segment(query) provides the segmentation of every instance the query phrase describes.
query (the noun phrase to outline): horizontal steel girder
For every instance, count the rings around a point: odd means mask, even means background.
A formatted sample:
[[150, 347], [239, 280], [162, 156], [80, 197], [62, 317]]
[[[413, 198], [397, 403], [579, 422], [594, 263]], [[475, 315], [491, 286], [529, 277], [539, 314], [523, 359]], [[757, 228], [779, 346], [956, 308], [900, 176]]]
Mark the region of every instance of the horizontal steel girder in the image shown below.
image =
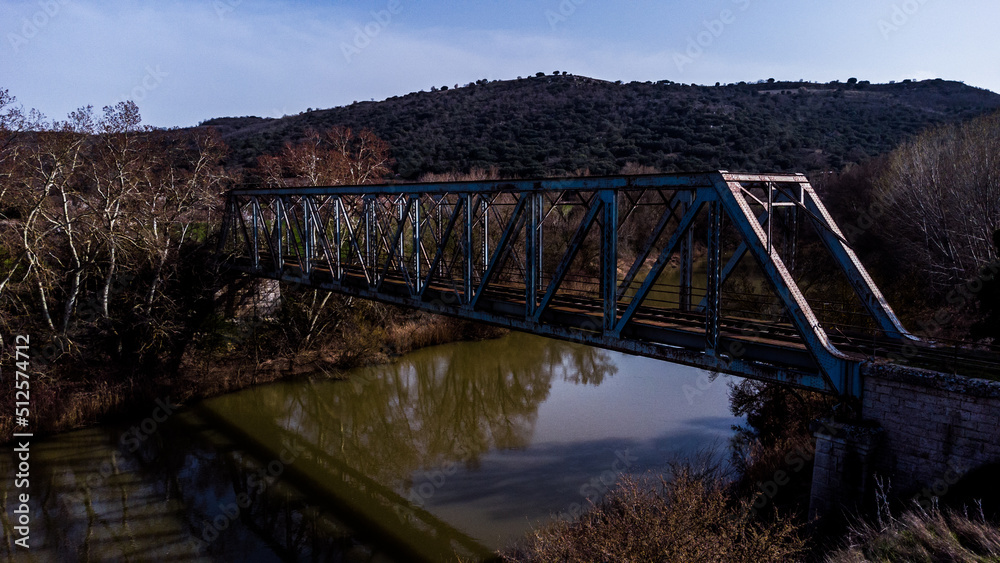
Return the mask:
[[[860, 395], [860, 358], [840, 351], [824, 330], [792, 276], [776, 244], [774, 214], [791, 211], [809, 216], [833, 259], [840, 266], [877, 326], [891, 338], [910, 339], [803, 175], [749, 175], [718, 172], [687, 174], [232, 190], [228, 194], [219, 251], [228, 266], [254, 276], [265, 277], [752, 378], [775, 381], [841, 395]], [[782, 309], [784, 321], [750, 322], [726, 314], [722, 285], [744, 253], [754, 258]], [[691, 235], [708, 230], [708, 305], [690, 311], [693, 300]], [[683, 262], [676, 306], [664, 301], [665, 281], [678, 258]], [[725, 261], [719, 244], [725, 221], [737, 235], [737, 251]]]

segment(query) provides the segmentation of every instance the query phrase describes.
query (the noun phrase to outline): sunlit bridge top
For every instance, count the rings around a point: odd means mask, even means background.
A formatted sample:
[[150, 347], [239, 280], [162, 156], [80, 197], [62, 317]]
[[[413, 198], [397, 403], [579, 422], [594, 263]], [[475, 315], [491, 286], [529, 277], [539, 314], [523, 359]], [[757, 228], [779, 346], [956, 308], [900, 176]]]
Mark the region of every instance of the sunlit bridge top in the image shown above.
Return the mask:
[[[262, 189], [234, 189], [228, 195], [219, 252], [229, 268], [257, 277], [270, 278], [757, 379], [775, 381], [841, 395], [860, 395], [863, 365], [911, 348], [930, 358], [936, 351], [907, 333], [803, 174], [735, 174], [717, 170], [708, 173]], [[816, 271], [836, 274], [806, 288], [801, 278]]]

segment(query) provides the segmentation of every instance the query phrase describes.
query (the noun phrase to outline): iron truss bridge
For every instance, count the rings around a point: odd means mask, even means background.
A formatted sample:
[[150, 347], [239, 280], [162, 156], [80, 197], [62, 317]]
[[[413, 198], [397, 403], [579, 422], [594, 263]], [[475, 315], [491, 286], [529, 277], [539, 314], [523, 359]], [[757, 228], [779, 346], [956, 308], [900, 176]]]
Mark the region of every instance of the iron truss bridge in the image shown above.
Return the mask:
[[[936, 352], [905, 330], [803, 174], [747, 175], [718, 171], [709, 173], [548, 179], [231, 190], [228, 194], [219, 249], [226, 266], [248, 274], [380, 301], [726, 373], [842, 395], [860, 396], [864, 363], [905, 351], [908, 358]], [[830, 290], [832, 280], [818, 280], [827, 294], [803, 291], [800, 273], [808, 274], [820, 260], [838, 277], [843, 291]]]

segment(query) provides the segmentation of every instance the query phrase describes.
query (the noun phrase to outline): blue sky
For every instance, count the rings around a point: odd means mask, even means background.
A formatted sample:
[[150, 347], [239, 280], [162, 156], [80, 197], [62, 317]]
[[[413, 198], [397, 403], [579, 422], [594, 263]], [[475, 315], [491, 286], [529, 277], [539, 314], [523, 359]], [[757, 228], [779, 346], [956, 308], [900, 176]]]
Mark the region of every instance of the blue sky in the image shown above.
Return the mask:
[[312, 108], [325, 108], [483, 79], [508, 79], [557, 70], [611, 80], [670, 80], [686, 83], [711, 84], [765, 79], [825, 81], [855, 78], [877, 82], [941, 77], [1000, 92], [1000, 3], [995, 0], [670, 0], [658, 2], [642, 0], [494, 0], [471, 2], [418, 0], [334, 1], [188, 0], [103, 1], [99, 0], [4, 0], [0, 5], [0, 83], [23, 104], [58, 120], [77, 107], [91, 104], [98, 108], [125, 99], [135, 99], [148, 125], [187, 126], [212, 117], [252, 115], [278, 117]]

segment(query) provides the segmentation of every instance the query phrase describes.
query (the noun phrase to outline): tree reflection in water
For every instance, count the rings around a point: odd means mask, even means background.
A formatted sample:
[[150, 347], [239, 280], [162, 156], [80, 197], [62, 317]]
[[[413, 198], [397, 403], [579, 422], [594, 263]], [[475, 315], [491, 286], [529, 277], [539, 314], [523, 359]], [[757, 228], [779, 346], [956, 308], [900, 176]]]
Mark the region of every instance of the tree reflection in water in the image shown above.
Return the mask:
[[398, 483], [402, 489], [408, 489], [410, 476], [417, 470], [440, 467], [447, 462], [460, 462], [471, 468], [476, 467], [482, 455], [491, 450], [526, 448], [533, 432], [539, 405], [548, 397], [552, 382], [558, 378], [579, 384], [598, 385], [618, 370], [605, 351], [595, 348], [514, 333], [504, 338], [478, 343], [440, 346], [414, 352], [389, 365], [365, 368], [352, 372], [350, 380], [270, 385], [210, 400], [212, 410], [256, 434], [278, 425], [319, 449], [329, 453], [383, 484]]
[[[474, 468], [489, 450], [526, 448], [531, 440], [540, 406], [557, 380], [596, 386], [618, 370], [608, 354], [602, 350], [515, 333], [499, 340], [435, 347], [415, 352], [390, 365], [355, 370], [347, 381], [292, 382], [251, 389], [207, 401], [203, 408], [176, 413], [131, 451], [121, 439], [137, 421], [63, 434], [33, 445], [31, 495], [33, 552], [42, 560], [126, 560], [133, 558], [184, 560], [219, 557], [227, 560], [336, 559], [359, 561], [384, 558], [385, 552], [361, 542], [374, 537], [351, 520], [341, 523], [339, 507], [366, 505], [377, 524], [405, 536], [404, 523], [420, 512], [406, 499], [414, 475], [455, 461]], [[265, 490], [254, 476], [281, 456], [276, 452], [289, 442], [301, 443], [303, 452]], [[423, 516], [409, 532], [431, 529], [449, 541], [462, 534], [432, 516]], [[306, 472], [320, 470], [321, 494], [296, 492], [296, 471]], [[9, 515], [15, 492], [10, 481], [0, 487], [0, 507]], [[0, 456], [0, 472], [12, 476], [14, 455]], [[17, 558], [10, 540], [0, 551], [0, 560]], [[249, 505], [233, 513], [239, 494], [248, 495]], [[204, 409], [224, 419], [222, 425], [199, 414]]]

